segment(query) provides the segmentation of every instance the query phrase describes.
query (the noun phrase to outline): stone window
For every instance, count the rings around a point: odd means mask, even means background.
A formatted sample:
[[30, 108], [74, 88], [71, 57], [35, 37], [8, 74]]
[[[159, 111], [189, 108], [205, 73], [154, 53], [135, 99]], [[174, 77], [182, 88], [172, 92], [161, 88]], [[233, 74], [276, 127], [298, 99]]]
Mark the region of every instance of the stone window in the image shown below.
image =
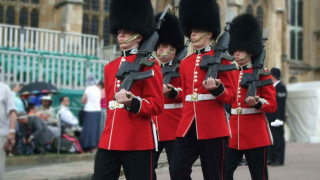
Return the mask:
[[248, 5], [246, 9], [246, 13], [251, 14], [253, 14], [253, 10], [251, 5]]
[[289, 28], [290, 34], [290, 59], [295, 60], [303, 60], [303, 4], [302, 0], [290, 0], [289, 3], [290, 10], [289, 14], [290, 20], [290, 24]]
[[264, 12], [267, 10], [264, 10], [266, 6], [265, 3], [265, 1], [261, 0], [246, 0], [246, 2], [244, 4], [244, 12], [247, 13], [254, 15], [258, 20], [261, 26], [261, 30], [262, 29], [264, 28], [263, 24], [264, 20]]
[[110, 44], [110, 33], [109, 22], [109, 18], [107, 17], [106, 16], [103, 22], [103, 34], [104, 46], [106, 46]]
[[83, 18], [82, 31], [83, 34], [88, 34], [89, 33], [88, 22], [88, 16], [85, 14], [83, 14]]
[[34, 4], [39, 4], [39, 0], [32, 0], [30, 1]]
[[2, 5], [0, 3], [0, 23], [3, 23], [3, 17], [4, 9]]
[[6, 9], [6, 19], [5, 23], [8, 24], [14, 25], [15, 23], [15, 16], [14, 7], [10, 6]]
[[39, 11], [37, 9], [33, 9], [31, 12], [31, 27], [38, 28], [39, 26]]
[[258, 6], [257, 11], [257, 15], [256, 16], [260, 24], [260, 26], [263, 30], [263, 10], [262, 6]]
[[19, 22], [20, 26], [27, 26], [28, 24], [28, 12], [26, 8], [22, 8], [20, 11], [19, 18]]
[[110, 0], [104, 0], [104, 10], [105, 12], [109, 12], [110, 4]]
[[99, 9], [99, 0], [91, 0], [91, 9], [95, 11], [98, 11]]
[[84, 3], [83, 8], [86, 10], [90, 9], [89, 8], [88, 0], [84, 0]]
[[91, 20], [90, 33], [90, 34], [94, 35], [98, 35], [98, 18], [95, 16], [93, 16]]
[[20, 2], [27, 3], [28, 3], [29, 0], [20, 0]]

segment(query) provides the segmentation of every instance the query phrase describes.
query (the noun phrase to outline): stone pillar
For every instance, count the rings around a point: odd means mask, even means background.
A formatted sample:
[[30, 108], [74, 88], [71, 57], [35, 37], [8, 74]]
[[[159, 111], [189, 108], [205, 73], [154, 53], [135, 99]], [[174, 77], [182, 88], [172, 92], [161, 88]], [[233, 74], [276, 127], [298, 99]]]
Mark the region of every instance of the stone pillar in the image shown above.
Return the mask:
[[55, 5], [55, 10], [54, 17], [56, 24], [56, 28], [54, 29], [59, 30], [65, 32], [69, 32], [82, 33], [82, 25], [83, 5], [83, 0], [58, 0]]

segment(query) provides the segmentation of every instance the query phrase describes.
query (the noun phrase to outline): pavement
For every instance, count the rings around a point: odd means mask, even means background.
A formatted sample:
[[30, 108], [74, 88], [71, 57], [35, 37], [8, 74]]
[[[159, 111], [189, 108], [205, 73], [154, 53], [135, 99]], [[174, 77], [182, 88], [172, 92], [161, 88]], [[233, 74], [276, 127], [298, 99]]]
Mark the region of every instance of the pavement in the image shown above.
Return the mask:
[[[56, 162], [52, 159], [59, 159], [57, 158], [51, 158], [51, 162], [40, 162], [28, 164], [24, 162], [17, 166], [17, 163], [12, 163], [6, 167], [6, 170], [4, 180], [82, 180], [90, 180], [93, 172], [94, 159], [94, 155], [80, 155], [80, 158], [67, 158], [66, 162], [62, 162], [62, 159]], [[320, 180], [320, 144], [294, 143], [287, 143], [286, 150], [286, 161], [284, 166], [273, 167], [271, 166], [268, 167], [269, 177], [270, 180], [302, 180], [306, 179], [311, 180]], [[159, 160], [159, 167], [156, 172], [157, 174], [158, 180], [170, 180], [166, 156], [163, 152]], [[247, 166], [239, 166], [235, 173], [234, 180], [246, 180], [251, 179], [248, 168]], [[193, 165], [192, 179], [197, 180], [201, 180], [203, 179], [199, 160]], [[122, 175], [120, 178], [122, 180], [126, 178]], [[23, 162], [21, 158], [17, 161]], [[8, 158], [12, 160], [16, 158]]]

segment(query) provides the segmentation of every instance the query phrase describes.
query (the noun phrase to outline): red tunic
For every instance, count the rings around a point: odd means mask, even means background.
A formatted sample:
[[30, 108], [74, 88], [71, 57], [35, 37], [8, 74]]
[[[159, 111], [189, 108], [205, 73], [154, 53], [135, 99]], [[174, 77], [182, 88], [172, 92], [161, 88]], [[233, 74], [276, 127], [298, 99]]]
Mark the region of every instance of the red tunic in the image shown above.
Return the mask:
[[[257, 89], [257, 96], [264, 99], [262, 105], [263, 106], [259, 109], [262, 113], [250, 114], [231, 115], [230, 121], [230, 125], [232, 133], [232, 136], [229, 141], [229, 147], [235, 149], [242, 150], [256, 148], [271, 145], [272, 143], [272, 137], [269, 129], [268, 122], [265, 115], [265, 112], [270, 113], [274, 112], [277, 108], [275, 88], [274, 88], [273, 84], [271, 84]], [[249, 106], [245, 102], [247, 92], [247, 88], [242, 88], [240, 85], [241, 78], [243, 73], [253, 73], [253, 68], [246, 69], [240, 70], [235, 71], [235, 83], [238, 90], [235, 101], [233, 102], [232, 107], [234, 109], [239, 107], [244, 108], [254, 108]], [[261, 76], [260, 80], [270, 79], [272, 76]]]
[[[131, 91], [134, 95], [139, 97], [142, 99], [140, 109], [137, 114], [130, 112], [123, 108], [110, 109], [110, 107], [107, 108], [107, 117], [105, 127], [100, 139], [99, 148], [111, 150], [149, 150], [155, 147], [152, 129], [151, 116], [160, 114], [163, 110], [163, 103], [162, 84], [163, 80], [160, 68], [158, 64], [151, 67], [142, 66], [141, 71], [146, 71], [152, 69], [154, 72], [154, 77], [139, 81], [134, 82]], [[109, 102], [113, 100], [114, 96], [118, 89], [117, 84], [122, 83], [118, 81], [115, 76], [119, 68], [122, 57], [119, 57], [105, 66], [104, 72], [105, 90], [107, 107]], [[125, 61], [133, 62], [137, 55], [133, 55], [125, 57]], [[155, 62], [155, 59], [151, 60]]]
[[[153, 117], [157, 126], [158, 138], [159, 141], [168, 141], [175, 140], [176, 136], [176, 132], [179, 122], [181, 118], [182, 108], [182, 101], [183, 95], [181, 89], [181, 79], [182, 78], [178, 77], [177, 78], [173, 78], [170, 83], [172, 85], [177, 89], [178, 89], [178, 94], [176, 98], [170, 98], [164, 97], [165, 99], [165, 105], [163, 113], [157, 116]], [[172, 108], [172, 106], [174, 107], [176, 108]]]
[[[233, 71], [227, 71], [225, 72], [219, 72], [218, 77], [223, 83], [224, 87], [220, 93], [216, 97], [216, 99], [193, 102], [185, 101], [185, 98], [183, 98], [183, 108], [182, 117], [179, 124], [176, 136], [179, 137], [184, 137], [187, 133], [194, 119], [195, 119], [197, 136], [198, 139], [209, 139], [222, 137], [229, 136], [229, 131], [223, 103], [230, 104], [232, 103], [235, 92], [233, 76]], [[194, 93], [201, 94], [212, 94], [207, 90], [205, 89], [202, 83], [207, 73], [207, 70], [201, 70], [199, 66], [204, 55], [213, 55], [215, 51], [211, 50], [210, 51], [199, 54], [194, 53], [181, 62], [180, 70], [181, 74], [182, 92], [186, 98], [186, 96]], [[230, 64], [230, 62], [222, 59], [222, 64]]]

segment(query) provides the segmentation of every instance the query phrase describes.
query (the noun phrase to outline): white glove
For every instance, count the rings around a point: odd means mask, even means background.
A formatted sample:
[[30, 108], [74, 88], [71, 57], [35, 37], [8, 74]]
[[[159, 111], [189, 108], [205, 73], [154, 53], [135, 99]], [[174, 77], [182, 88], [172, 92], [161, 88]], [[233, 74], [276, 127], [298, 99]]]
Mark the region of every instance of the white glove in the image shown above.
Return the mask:
[[282, 121], [278, 119], [277, 119], [273, 122], [271, 122], [271, 126], [276, 127], [282, 126], [283, 125], [283, 121]]

